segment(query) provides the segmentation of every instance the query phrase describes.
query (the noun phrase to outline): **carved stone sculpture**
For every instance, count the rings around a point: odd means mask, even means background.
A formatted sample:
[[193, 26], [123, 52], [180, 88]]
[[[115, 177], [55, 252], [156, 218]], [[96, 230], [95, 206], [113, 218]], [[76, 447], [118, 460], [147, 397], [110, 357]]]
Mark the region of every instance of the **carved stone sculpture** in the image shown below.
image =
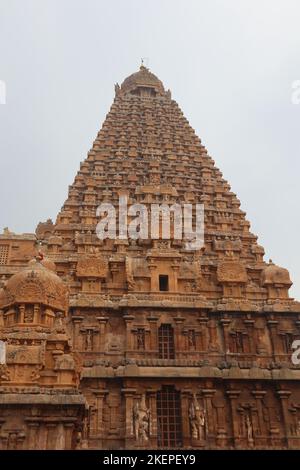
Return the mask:
[[150, 411], [146, 404], [146, 398], [143, 393], [141, 400], [136, 402], [133, 408], [133, 424], [135, 437], [136, 441], [141, 442], [145, 442], [149, 440], [149, 435], [150, 415]]
[[194, 395], [189, 407], [189, 416], [191, 431], [192, 438], [201, 441], [205, 440], [205, 432], [206, 416], [205, 409], [201, 407], [197, 399], [196, 395]]

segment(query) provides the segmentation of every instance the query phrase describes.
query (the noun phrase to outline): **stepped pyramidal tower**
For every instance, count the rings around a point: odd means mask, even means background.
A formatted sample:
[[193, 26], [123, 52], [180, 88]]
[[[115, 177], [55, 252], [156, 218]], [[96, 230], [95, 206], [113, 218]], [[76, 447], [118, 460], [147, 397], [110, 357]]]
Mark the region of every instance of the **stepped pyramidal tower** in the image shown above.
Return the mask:
[[[50, 220], [39, 224], [35, 234], [18, 235], [6, 229], [0, 236], [0, 449], [152, 449], [156, 448], [213, 449], [300, 448], [300, 367], [292, 359], [294, 340], [300, 339], [300, 304], [289, 297], [288, 291], [292, 283], [287, 270], [263, 259], [264, 249], [258, 244], [237, 198], [162, 82], [142, 65], [140, 70], [115, 87], [115, 99], [86, 159], [82, 163], [55, 223]], [[120, 196], [126, 197], [129, 204], [180, 204], [203, 204], [205, 220], [204, 246], [197, 250], [187, 250], [184, 241], [172, 236], [168, 239], [98, 238], [96, 231], [98, 222], [97, 207], [102, 203], [118, 204]]]

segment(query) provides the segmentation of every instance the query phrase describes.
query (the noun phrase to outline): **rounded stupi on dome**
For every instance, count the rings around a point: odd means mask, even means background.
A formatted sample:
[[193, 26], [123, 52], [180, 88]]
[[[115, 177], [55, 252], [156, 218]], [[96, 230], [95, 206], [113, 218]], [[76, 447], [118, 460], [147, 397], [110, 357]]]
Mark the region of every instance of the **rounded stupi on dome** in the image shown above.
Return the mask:
[[265, 286], [278, 284], [287, 286], [291, 287], [292, 283], [289, 272], [287, 269], [274, 264], [272, 260], [271, 259], [267, 267], [263, 270], [262, 275], [262, 284]]
[[138, 72], [134, 73], [125, 79], [121, 85], [120, 89], [121, 93], [127, 93], [132, 95], [145, 96], [149, 96], [164, 95], [165, 91], [163, 84], [157, 77], [157, 76], [150, 72], [148, 68], [143, 65], [142, 64]]
[[292, 285], [289, 272], [287, 269], [280, 267], [276, 265], [270, 259], [269, 265], [265, 267], [262, 273], [262, 284], [267, 290], [268, 299], [273, 301], [283, 299], [288, 299], [289, 295], [288, 293], [289, 289]]

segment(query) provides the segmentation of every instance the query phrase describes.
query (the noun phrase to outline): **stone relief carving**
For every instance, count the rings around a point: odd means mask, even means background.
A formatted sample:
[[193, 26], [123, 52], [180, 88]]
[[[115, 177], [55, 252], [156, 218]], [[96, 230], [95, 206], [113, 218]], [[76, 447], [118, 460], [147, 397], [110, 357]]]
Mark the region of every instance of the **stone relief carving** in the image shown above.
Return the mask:
[[189, 329], [187, 335], [188, 340], [188, 344], [189, 348], [194, 349], [195, 349], [196, 345], [196, 334], [195, 330], [191, 329]]
[[32, 323], [34, 318], [34, 312], [33, 308], [28, 307], [25, 309], [24, 318], [24, 323]]
[[85, 257], [79, 259], [77, 263], [77, 268], [76, 273], [78, 277], [91, 277], [106, 278], [108, 271], [108, 261], [103, 257], [96, 258], [94, 257]]
[[125, 263], [126, 275], [128, 290], [131, 291], [135, 290], [136, 288], [136, 284], [133, 275], [133, 268], [132, 264], [133, 262], [131, 258], [127, 257], [126, 258]]
[[246, 270], [244, 266], [240, 263], [235, 261], [224, 261], [219, 264], [217, 271], [218, 282], [231, 282], [246, 283], [248, 279]]
[[86, 333], [85, 349], [89, 351], [93, 349], [93, 334], [92, 330], [88, 329]]
[[246, 430], [247, 436], [247, 440], [249, 444], [249, 445], [253, 445], [253, 427], [252, 422], [250, 418], [249, 414], [246, 414], [245, 419]]
[[57, 312], [55, 313], [54, 328], [57, 333], [65, 333], [65, 318], [63, 312]]
[[7, 365], [5, 364], [0, 364], [0, 380], [5, 381], [10, 381], [10, 379], [11, 375]]
[[149, 440], [150, 413], [150, 409], [147, 407], [145, 394], [143, 394], [140, 401], [138, 401], [134, 404], [133, 411], [133, 427], [136, 441], [141, 442], [145, 442]]
[[191, 429], [191, 434], [192, 438], [201, 441], [205, 440], [206, 436], [206, 430], [205, 432], [206, 422], [206, 413], [204, 408], [200, 406], [200, 405], [195, 394], [194, 393], [193, 398], [190, 404], [189, 409], [189, 417]]
[[145, 348], [145, 329], [143, 328], [138, 328], [137, 331], [137, 349], [141, 349], [144, 350]]
[[7, 344], [7, 364], [40, 364], [43, 359], [43, 351], [41, 346], [24, 344], [24, 345], [11, 344]]
[[34, 383], [36, 381], [39, 380], [40, 376], [40, 371], [41, 371], [43, 367], [42, 365], [38, 365], [36, 366], [35, 366], [31, 373], [30, 378]]

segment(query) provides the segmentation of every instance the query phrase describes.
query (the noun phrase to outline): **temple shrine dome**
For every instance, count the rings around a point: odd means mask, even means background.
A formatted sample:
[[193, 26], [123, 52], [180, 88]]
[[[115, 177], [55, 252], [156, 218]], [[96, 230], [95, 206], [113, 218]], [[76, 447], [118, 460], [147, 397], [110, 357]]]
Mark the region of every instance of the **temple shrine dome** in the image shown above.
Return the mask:
[[265, 287], [265, 285], [276, 284], [282, 284], [290, 286], [292, 285], [292, 280], [291, 282], [289, 271], [286, 269], [278, 266], [271, 261], [269, 265], [263, 270], [262, 275], [262, 282]]
[[132, 74], [126, 78], [123, 82], [121, 86], [121, 92], [129, 93], [134, 91], [139, 88], [151, 88], [155, 90], [158, 94], [163, 94], [165, 91], [163, 84], [157, 77], [157, 76], [150, 72], [149, 69], [142, 65], [138, 72]]
[[24, 269], [14, 275], [8, 280], [6, 285], [0, 292], [0, 309], [14, 304], [33, 303], [43, 304], [58, 310], [65, 311], [68, 305], [68, 291], [67, 287], [60, 277], [54, 272], [55, 266], [53, 262], [47, 259], [39, 261], [33, 258]]

